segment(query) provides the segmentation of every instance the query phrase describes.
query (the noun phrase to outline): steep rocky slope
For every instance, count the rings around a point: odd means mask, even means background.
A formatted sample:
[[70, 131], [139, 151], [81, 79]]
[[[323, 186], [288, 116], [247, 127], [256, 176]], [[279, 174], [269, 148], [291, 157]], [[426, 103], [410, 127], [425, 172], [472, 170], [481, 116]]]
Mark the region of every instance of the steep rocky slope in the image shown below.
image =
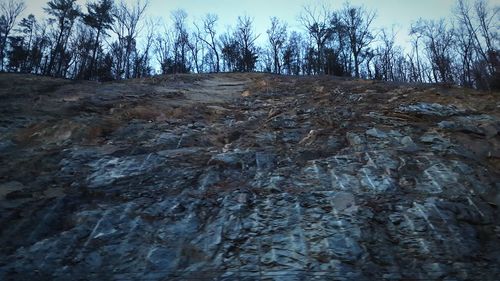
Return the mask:
[[259, 74], [181, 75], [115, 83], [75, 82], [38, 77], [2, 74], [0, 80], [0, 280], [409, 280], [494, 280], [499, 276], [500, 252], [500, 94], [428, 85], [393, 84], [326, 77], [287, 77]]

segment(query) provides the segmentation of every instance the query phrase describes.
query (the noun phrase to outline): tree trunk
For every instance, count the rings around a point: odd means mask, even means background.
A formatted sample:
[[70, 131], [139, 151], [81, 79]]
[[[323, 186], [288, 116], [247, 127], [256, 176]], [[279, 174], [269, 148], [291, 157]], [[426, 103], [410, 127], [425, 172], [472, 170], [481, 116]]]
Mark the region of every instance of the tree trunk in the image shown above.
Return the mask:
[[97, 31], [94, 47], [92, 59], [90, 65], [90, 77], [88, 78], [92, 78], [94, 73], [95, 64], [97, 49], [98, 49], [99, 39], [101, 30], [100, 27]]
[[359, 76], [359, 66], [358, 55], [359, 54], [355, 53], [352, 55], [354, 56], [355, 72], [355, 77], [358, 78], [359, 78], [360, 74]]

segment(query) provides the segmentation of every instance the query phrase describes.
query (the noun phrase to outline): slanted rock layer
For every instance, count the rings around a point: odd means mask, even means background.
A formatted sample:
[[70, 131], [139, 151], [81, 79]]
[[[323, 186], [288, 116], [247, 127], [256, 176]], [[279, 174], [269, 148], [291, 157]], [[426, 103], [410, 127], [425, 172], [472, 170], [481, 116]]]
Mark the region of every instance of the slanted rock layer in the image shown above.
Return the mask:
[[409, 280], [497, 280], [500, 261], [500, 99], [498, 93], [483, 93], [462, 89], [321, 77], [289, 77], [260, 74], [180, 75], [112, 83], [74, 82], [29, 76], [1, 74], [0, 84], [0, 280]]

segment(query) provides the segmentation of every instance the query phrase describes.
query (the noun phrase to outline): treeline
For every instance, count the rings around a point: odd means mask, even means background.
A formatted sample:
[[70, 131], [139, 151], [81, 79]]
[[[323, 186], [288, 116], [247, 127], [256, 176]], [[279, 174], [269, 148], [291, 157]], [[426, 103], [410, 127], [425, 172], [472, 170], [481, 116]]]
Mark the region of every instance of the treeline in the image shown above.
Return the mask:
[[405, 49], [394, 42], [397, 35], [394, 30], [377, 30], [372, 25], [377, 13], [360, 6], [354, 6], [346, 2], [338, 11], [326, 7], [304, 7], [299, 17], [301, 30], [291, 30], [287, 23], [275, 17], [271, 18], [266, 34], [256, 34], [252, 17], [239, 16], [234, 29], [219, 33], [217, 15], [209, 14], [197, 21], [188, 24], [188, 14], [181, 9], [170, 13], [171, 24], [165, 25], [146, 17], [148, 2], [137, 0], [132, 4], [110, 0], [96, 0], [81, 7], [73, 0], [51, 0], [43, 7], [48, 19], [37, 19], [33, 14], [18, 20], [27, 5], [21, 0], [4, 0], [0, 5], [0, 67], [2, 71], [30, 73], [75, 79], [109, 80], [145, 77], [155, 74], [250, 71], [260, 71], [291, 75], [311, 75], [322, 74], [404, 82], [428, 82], [452, 84], [483, 89], [500, 88], [499, 7], [490, 5], [486, 0], [456, 0], [453, 19], [432, 20], [418, 19], [408, 32], [411, 37], [411, 48]]

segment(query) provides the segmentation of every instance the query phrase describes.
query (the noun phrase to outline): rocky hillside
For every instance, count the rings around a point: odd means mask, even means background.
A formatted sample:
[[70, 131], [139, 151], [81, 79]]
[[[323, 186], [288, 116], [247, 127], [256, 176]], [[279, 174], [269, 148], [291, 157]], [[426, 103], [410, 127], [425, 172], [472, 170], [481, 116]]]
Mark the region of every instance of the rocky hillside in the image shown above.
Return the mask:
[[218, 74], [170, 76], [113, 83], [77, 82], [30, 76], [1, 74], [0, 84], [0, 280], [428, 280], [496, 280], [500, 273], [500, 94], [431, 85], [390, 84], [381, 82], [323, 77], [289, 77], [260, 74]]

